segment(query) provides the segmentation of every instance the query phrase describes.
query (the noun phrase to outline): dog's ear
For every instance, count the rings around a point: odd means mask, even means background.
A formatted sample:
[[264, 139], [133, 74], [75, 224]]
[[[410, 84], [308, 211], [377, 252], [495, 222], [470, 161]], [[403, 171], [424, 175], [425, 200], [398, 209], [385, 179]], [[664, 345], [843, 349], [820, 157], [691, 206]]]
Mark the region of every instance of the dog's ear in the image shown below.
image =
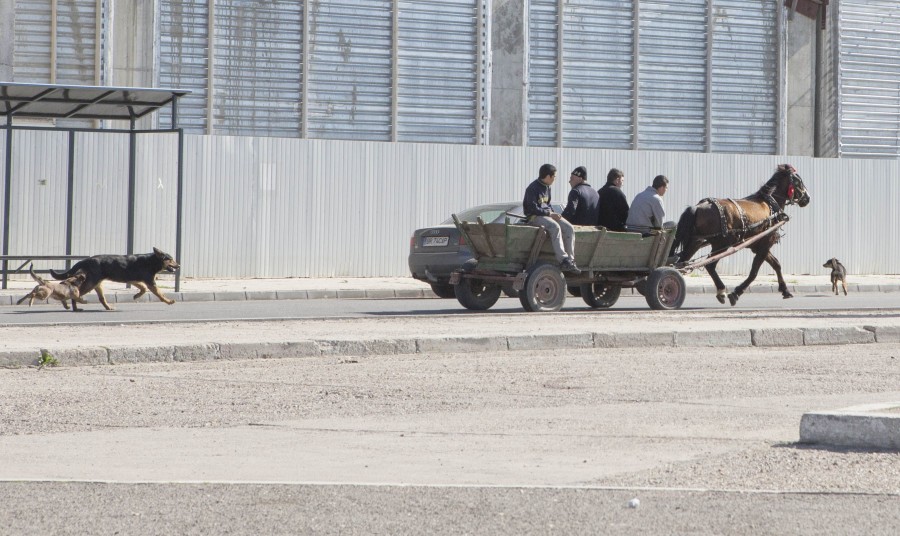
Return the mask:
[[153, 251], [157, 256], [162, 257], [165, 255], [162, 251], [155, 247], [152, 247]]

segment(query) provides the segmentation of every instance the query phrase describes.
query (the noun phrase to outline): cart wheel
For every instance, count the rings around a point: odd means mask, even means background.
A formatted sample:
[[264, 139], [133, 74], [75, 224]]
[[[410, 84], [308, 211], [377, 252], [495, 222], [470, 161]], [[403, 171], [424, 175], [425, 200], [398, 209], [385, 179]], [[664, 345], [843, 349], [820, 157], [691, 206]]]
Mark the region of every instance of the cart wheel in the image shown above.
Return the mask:
[[579, 285], [569, 285], [567, 288], [568, 292], [573, 296], [577, 297], [581, 297], [582, 295], [581, 289]]
[[620, 296], [621, 290], [621, 286], [615, 286], [598, 283], [581, 284], [581, 296], [585, 303], [593, 308], [608, 308], [614, 305]]
[[653, 270], [647, 280], [645, 297], [648, 304], [652, 309], [659, 310], [671, 310], [680, 308], [684, 301], [686, 296], [686, 286], [682, 275], [676, 270], [670, 267], [660, 267]]
[[471, 310], [487, 310], [499, 300], [501, 289], [499, 285], [485, 282], [481, 279], [463, 278], [454, 286], [455, 296], [461, 305]]
[[455, 291], [453, 286], [448, 283], [432, 283], [430, 286], [435, 295], [436, 295], [440, 298], [455, 298]]
[[525, 310], [531, 312], [554, 312], [560, 310], [565, 302], [566, 288], [565, 280], [559, 268], [551, 263], [539, 263], [530, 270], [526, 280], [524, 289], [520, 293], [519, 298]]
[[519, 291], [514, 288], [512, 284], [505, 284], [501, 286], [502, 291], [507, 297], [514, 298], [518, 298], [520, 294]]

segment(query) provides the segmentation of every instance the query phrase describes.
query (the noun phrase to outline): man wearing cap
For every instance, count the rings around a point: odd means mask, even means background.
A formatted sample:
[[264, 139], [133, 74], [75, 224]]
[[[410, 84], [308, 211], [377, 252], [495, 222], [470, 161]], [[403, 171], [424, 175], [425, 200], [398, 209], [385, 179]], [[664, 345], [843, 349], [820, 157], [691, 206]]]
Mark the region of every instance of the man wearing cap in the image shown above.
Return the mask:
[[598, 206], [599, 216], [597, 224], [606, 228], [611, 231], [623, 232], [629, 215], [629, 206], [625, 195], [621, 189], [624, 179], [624, 173], [618, 169], [612, 167], [607, 176], [607, 182], [598, 192]]
[[555, 180], [557, 170], [555, 166], [548, 164], [543, 164], [539, 171], [539, 177], [531, 183], [526, 189], [523, 201], [523, 209], [529, 225], [541, 227], [548, 231], [551, 244], [557, 261], [562, 271], [576, 274], [580, 272], [574, 261], [574, 227], [559, 214], [552, 211], [551, 204], [551, 186]]
[[579, 166], [572, 171], [569, 180], [571, 188], [568, 197], [568, 202], [562, 213], [562, 217], [574, 225], [596, 226], [599, 217], [598, 204], [598, 193], [587, 181], [587, 172], [585, 166]]
[[646, 233], [653, 229], [658, 229], [662, 227], [665, 214], [662, 198], [666, 193], [669, 180], [663, 175], [658, 175], [653, 180], [652, 185], [647, 187], [644, 191], [638, 194], [633, 201], [626, 224], [626, 231]]

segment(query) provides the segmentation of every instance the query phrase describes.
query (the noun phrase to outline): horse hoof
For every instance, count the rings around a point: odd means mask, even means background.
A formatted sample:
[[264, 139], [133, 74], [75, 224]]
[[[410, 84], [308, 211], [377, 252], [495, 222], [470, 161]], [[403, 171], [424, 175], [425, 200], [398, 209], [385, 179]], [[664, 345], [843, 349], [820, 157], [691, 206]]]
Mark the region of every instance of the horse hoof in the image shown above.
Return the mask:
[[722, 304], [726, 303], [725, 302], [725, 295], [721, 294], [717, 294], [716, 297], [718, 301]]
[[729, 293], [728, 296], [729, 301], [732, 307], [736, 304], [738, 300], [738, 296], [734, 293]]
[[788, 299], [793, 297], [792, 293], [786, 292], [784, 293], [783, 294], [783, 299]]

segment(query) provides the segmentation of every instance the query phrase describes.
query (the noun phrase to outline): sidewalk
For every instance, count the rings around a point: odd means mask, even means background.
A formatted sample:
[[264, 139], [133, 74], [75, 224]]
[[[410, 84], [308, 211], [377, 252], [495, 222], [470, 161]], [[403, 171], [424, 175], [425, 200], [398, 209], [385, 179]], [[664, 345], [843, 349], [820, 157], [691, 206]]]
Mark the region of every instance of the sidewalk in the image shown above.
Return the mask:
[[[347, 278], [343, 277], [325, 278], [233, 279], [182, 279], [179, 293], [174, 292], [174, 277], [161, 273], [157, 279], [162, 292], [178, 301], [225, 301], [293, 299], [378, 298], [436, 298], [428, 284], [408, 277]], [[848, 280], [848, 292], [900, 292], [900, 274], [894, 275], [849, 275]], [[831, 285], [827, 275], [786, 275], [785, 279], [792, 293], [811, 292], [822, 293], [831, 292]], [[8, 288], [0, 291], [0, 306], [13, 305], [35, 285], [31, 278], [17, 278], [8, 282]], [[688, 293], [704, 293], [715, 294], [715, 289], [707, 273], [700, 271], [685, 277]], [[120, 283], [106, 282], [104, 288], [110, 302], [131, 302], [135, 291]], [[748, 293], [777, 292], [777, 281], [774, 275], [760, 275], [747, 291]], [[722, 276], [728, 289], [735, 288], [746, 276]], [[89, 303], [96, 303], [96, 295], [92, 293], [85, 298]], [[143, 300], [157, 299], [148, 293]]]

